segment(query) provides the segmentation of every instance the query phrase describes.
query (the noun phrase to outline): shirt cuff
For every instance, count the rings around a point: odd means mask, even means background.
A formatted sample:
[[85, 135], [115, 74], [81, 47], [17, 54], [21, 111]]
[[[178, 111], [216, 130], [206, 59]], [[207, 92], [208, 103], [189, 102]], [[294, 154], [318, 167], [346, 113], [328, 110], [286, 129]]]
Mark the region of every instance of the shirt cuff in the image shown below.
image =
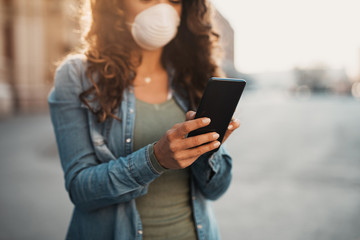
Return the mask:
[[165, 168], [162, 166], [161, 166], [156, 157], [154, 153], [154, 148], [153, 150], [155, 143], [151, 143], [153, 144], [150, 144], [149, 149], [150, 161], [153, 168], [160, 174], [168, 170], [170, 169]]

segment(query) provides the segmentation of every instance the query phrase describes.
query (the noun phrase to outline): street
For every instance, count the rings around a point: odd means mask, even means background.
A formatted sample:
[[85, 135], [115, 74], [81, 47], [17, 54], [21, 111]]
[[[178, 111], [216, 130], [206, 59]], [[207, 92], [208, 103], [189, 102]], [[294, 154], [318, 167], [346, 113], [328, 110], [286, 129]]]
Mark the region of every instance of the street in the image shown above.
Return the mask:
[[[241, 120], [241, 126], [227, 141], [227, 147], [233, 158], [233, 179], [230, 187], [223, 197], [213, 203], [223, 240], [243, 239], [248, 240], [316, 240], [360, 240], [360, 102], [349, 97], [329, 96], [315, 96], [309, 99], [298, 99], [285, 95], [275, 97], [264, 92], [246, 93], [239, 103], [235, 116]], [[32, 239], [36, 240], [49, 239], [64, 239], [71, 216], [72, 205], [65, 190], [63, 177], [50, 118], [48, 113], [33, 115], [23, 115], [1, 119], [0, 124], [0, 156], [0, 239]]]

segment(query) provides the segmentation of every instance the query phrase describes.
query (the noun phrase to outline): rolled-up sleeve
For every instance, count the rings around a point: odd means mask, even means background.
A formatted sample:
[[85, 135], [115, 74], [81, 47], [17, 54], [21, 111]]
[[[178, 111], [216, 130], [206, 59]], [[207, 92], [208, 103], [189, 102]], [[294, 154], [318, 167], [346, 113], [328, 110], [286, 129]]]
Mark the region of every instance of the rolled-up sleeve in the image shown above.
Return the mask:
[[232, 178], [232, 159], [227, 150], [224, 144], [222, 144], [218, 151], [209, 156], [205, 154], [200, 157], [191, 165], [191, 169], [197, 186], [202, 193], [206, 198], [211, 200], [215, 200], [222, 196], [225, 193], [229, 186]]
[[149, 151], [150, 145], [140, 149], [125, 157], [120, 157], [116, 159], [112, 159], [108, 162], [101, 162], [96, 156], [94, 148], [90, 136], [87, 109], [81, 106], [81, 102], [78, 95], [83, 91], [81, 81], [81, 68], [79, 59], [68, 59], [56, 69], [54, 86], [51, 90], [48, 96], [48, 101], [51, 119], [53, 126], [60, 159], [64, 171], [65, 181], [65, 186], [73, 203], [78, 207], [88, 211], [114, 204], [130, 200], [142, 195], [146, 194], [148, 184], [160, 175], [152, 168], [150, 160]]

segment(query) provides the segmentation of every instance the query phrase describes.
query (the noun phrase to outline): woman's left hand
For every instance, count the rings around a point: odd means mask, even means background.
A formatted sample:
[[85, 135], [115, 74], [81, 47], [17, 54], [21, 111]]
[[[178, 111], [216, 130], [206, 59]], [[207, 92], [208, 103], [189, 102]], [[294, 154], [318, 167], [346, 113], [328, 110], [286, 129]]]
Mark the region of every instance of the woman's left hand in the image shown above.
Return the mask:
[[[224, 143], [229, 136], [240, 126], [240, 121], [237, 119], [235, 119], [233, 118], [228, 126], [228, 128], [223, 139], [222, 143]], [[194, 119], [196, 112], [192, 111], [188, 111], [186, 115], [186, 120], [190, 120]]]

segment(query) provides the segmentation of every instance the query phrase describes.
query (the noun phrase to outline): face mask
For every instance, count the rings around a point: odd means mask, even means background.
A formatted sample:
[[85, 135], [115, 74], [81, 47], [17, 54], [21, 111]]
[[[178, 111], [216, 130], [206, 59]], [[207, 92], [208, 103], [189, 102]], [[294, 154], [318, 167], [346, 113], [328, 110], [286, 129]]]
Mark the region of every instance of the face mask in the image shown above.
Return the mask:
[[142, 48], [149, 51], [154, 50], [160, 48], [164, 46], [168, 43], [175, 37], [177, 33], [177, 29], [180, 23], [180, 19], [176, 11], [173, 7], [168, 4], [163, 3], [161, 4], [157, 4], [151, 7], [146, 9], [138, 14], [131, 25], [131, 32], [134, 39], [137, 44]]

